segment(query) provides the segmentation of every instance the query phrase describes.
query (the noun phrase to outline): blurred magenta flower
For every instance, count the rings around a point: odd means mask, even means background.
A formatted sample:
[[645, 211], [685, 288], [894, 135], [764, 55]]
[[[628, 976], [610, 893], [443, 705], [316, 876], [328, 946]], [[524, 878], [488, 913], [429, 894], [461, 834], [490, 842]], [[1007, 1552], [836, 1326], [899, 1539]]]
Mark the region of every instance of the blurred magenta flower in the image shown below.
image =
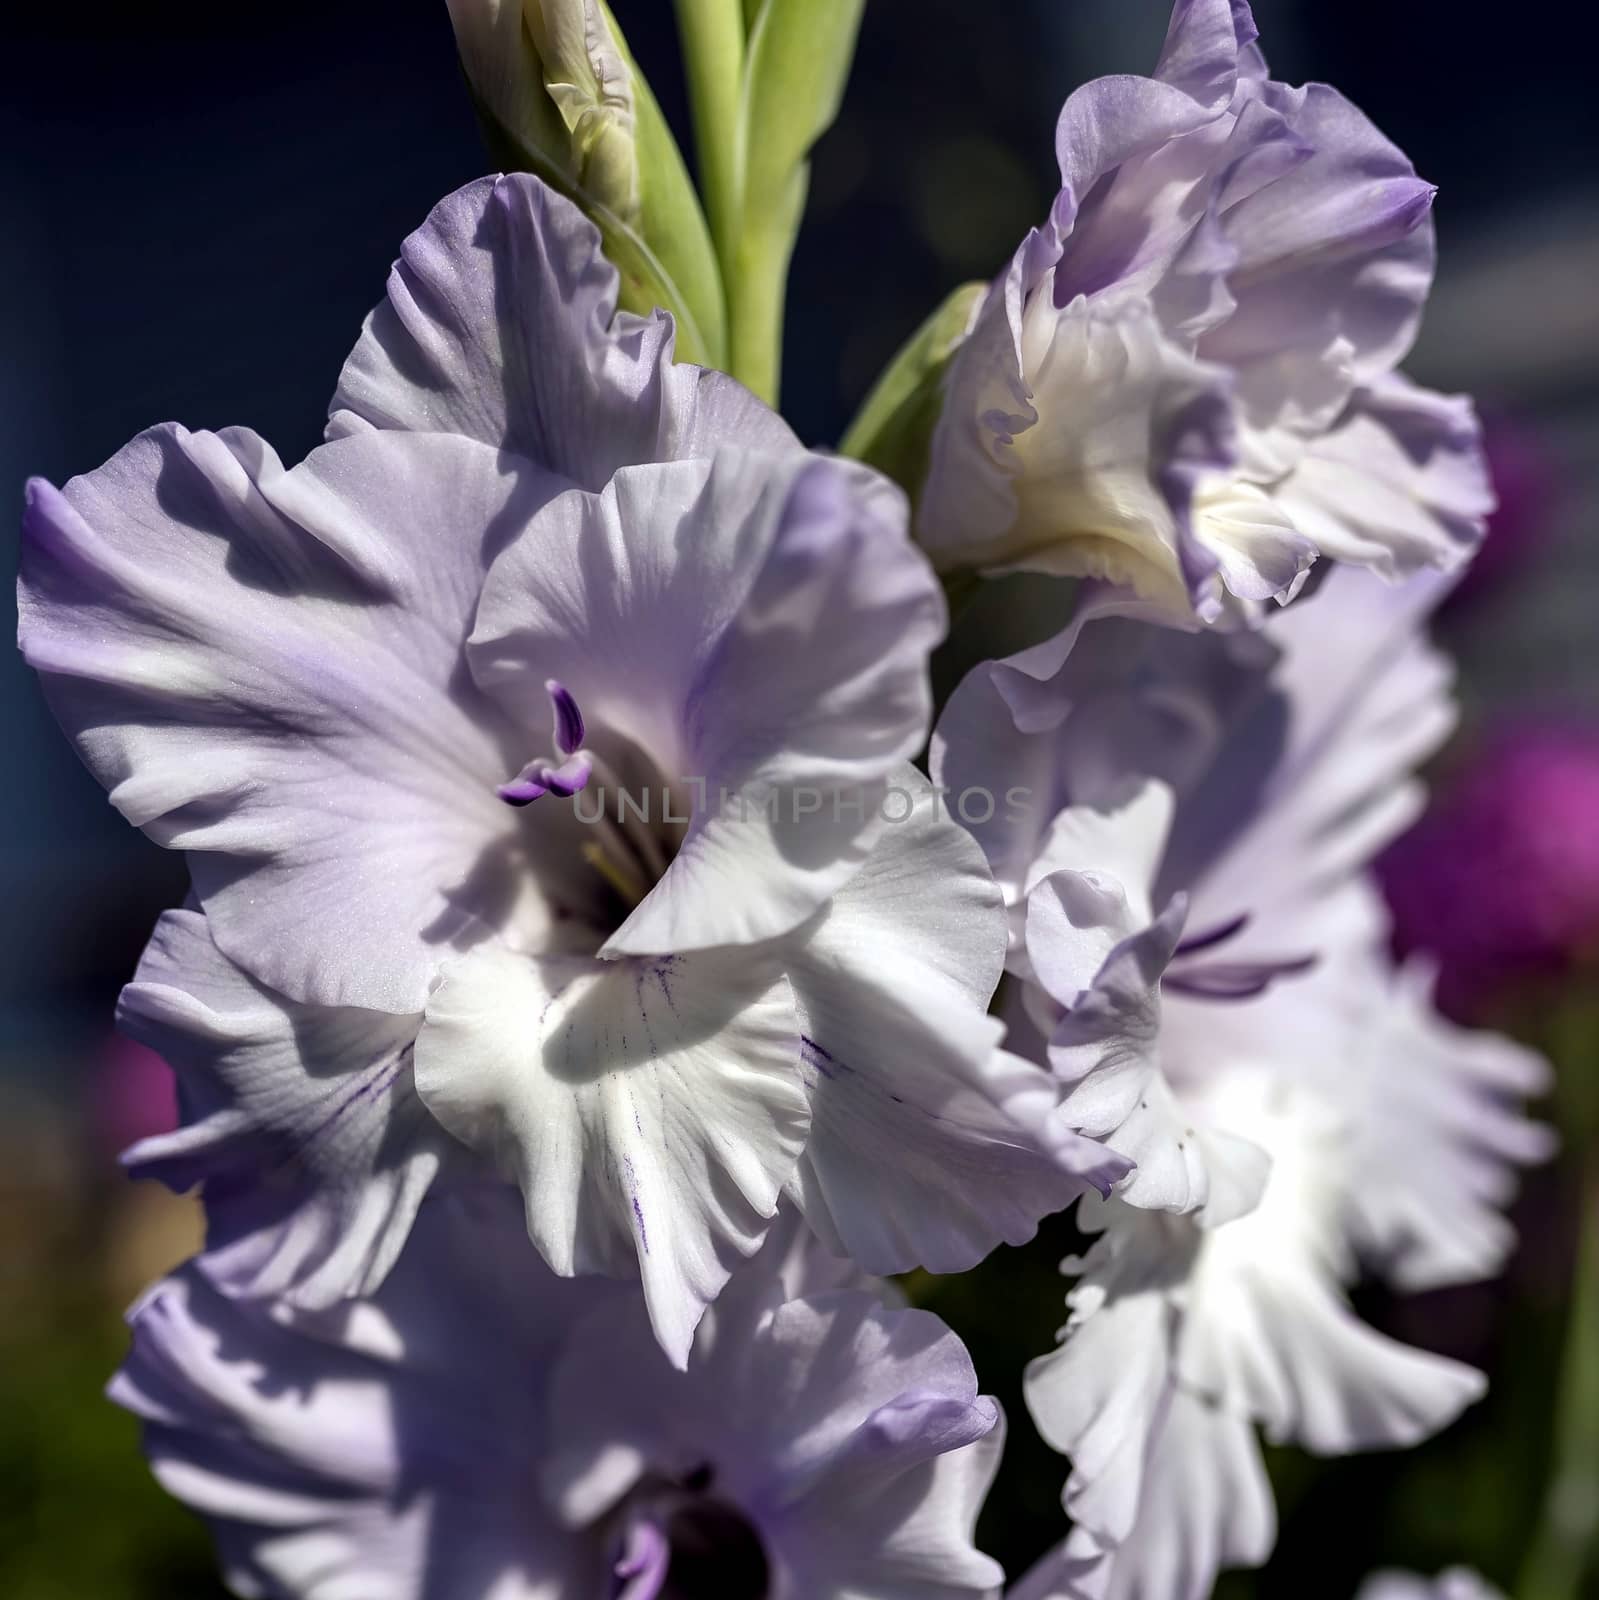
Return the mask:
[[1562, 485], [1559, 464], [1536, 430], [1507, 417], [1490, 415], [1483, 420], [1483, 441], [1496, 506], [1487, 519], [1486, 536], [1447, 603], [1449, 610], [1462, 610], [1491, 599], [1494, 593], [1515, 582], [1544, 552], [1559, 509]]
[[1482, 745], [1418, 826], [1398, 841], [1379, 862], [1400, 949], [1430, 952], [1440, 963], [1438, 998], [1445, 1010], [1469, 1016], [1516, 983], [1559, 972], [1599, 951], [1599, 752], [1599, 725], [1550, 725], [1507, 728]]
[[155, 1051], [116, 1032], [108, 1036], [96, 1060], [89, 1110], [90, 1130], [97, 1149], [112, 1158], [139, 1140], [171, 1132], [178, 1123], [174, 1073]]

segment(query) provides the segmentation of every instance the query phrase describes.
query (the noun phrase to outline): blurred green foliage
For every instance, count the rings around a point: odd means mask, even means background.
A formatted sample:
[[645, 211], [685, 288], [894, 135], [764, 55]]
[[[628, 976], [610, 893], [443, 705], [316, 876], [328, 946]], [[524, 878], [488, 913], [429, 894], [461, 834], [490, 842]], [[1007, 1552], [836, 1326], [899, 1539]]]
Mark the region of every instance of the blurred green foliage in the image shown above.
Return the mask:
[[132, 1242], [116, 1226], [119, 1202], [133, 1209], [134, 1188], [120, 1183], [107, 1193], [85, 1177], [82, 1195], [6, 1186], [11, 1219], [0, 1242], [0, 1282], [7, 1308], [0, 1330], [0, 1592], [10, 1600], [221, 1600], [210, 1540], [202, 1524], [159, 1489], [141, 1458], [137, 1422], [103, 1398], [103, 1389], [125, 1350], [128, 1335], [117, 1305], [118, 1260]]

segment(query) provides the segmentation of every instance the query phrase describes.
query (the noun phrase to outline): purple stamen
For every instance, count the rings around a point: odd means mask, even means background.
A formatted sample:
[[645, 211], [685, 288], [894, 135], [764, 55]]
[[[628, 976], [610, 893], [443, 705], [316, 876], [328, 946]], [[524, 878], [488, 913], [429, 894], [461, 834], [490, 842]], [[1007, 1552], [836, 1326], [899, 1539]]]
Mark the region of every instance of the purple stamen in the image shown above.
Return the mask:
[[511, 805], [519, 808], [528, 805], [548, 792], [547, 787], [533, 779], [519, 775], [516, 779], [498, 788], [496, 792], [499, 798]]
[[612, 1587], [612, 1600], [656, 1600], [664, 1586], [671, 1561], [670, 1543], [662, 1527], [653, 1521], [637, 1520], [628, 1525], [624, 1548], [613, 1569], [615, 1580]]
[[545, 681], [545, 687], [551, 699], [554, 712], [554, 742], [559, 754], [569, 757], [583, 745], [585, 734], [585, 723], [580, 709], [574, 697], [559, 681], [552, 678]]
[[1203, 932], [1188, 936], [1178, 945], [1174, 953], [1174, 958], [1190, 955], [1216, 946], [1230, 939], [1242, 931], [1250, 922], [1250, 913], [1241, 913], [1227, 921]]
[[1315, 967], [1318, 958], [1313, 955], [1276, 961], [1226, 963], [1213, 963], [1174, 973], [1169, 971], [1161, 982], [1164, 989], [1196, 998], [1218, 1000], [1240, 1000], [1254, 998], [1262, 994], [1278, 979], [1300, 975]]
[[542, 758], [531, 762], [511, 781], [497, 789], [498, 796], [507, 803], [522, 808], [548, 793], [563, 798], [569, 797], [586, 786], [592, 771], [592, 758], [580, 751], [557, 766]]

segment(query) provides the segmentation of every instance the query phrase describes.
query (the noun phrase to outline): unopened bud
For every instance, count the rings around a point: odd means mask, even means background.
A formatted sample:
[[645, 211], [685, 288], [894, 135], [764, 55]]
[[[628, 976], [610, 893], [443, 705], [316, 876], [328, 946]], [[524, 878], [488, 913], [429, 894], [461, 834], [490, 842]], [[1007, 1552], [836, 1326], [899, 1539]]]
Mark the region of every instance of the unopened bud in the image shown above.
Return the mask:
[[598, 0], [524, 0], [523, 9], [528, 31], [540, 61], [544, 85], [561, 118], [570, 141], [570, 163], [574, 179], [580, 190], [624, 220], [635, 217], [639, 208], [639, 176], [632, 72]]

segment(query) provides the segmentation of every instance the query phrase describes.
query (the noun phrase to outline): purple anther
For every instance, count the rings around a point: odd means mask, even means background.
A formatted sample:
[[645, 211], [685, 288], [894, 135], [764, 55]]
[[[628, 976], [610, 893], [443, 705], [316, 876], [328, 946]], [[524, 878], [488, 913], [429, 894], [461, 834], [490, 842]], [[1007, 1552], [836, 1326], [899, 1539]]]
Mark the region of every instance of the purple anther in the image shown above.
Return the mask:
[[574, 697], [559, 681], [552, 678], [545, 681], [545, 687], [551, 699], [554, 712], [554, 742], [559, 754], [569, 757], [582, 746], [585, 735], [585, 725], [581, 711]]
[[656, 1521], [639, 1519], [631, 1522], [626, 1531], [624, 1548], [614, 1567], [613, 1600], [656, 1600], [664, 1586], [671, 1562], [670, 1543], [662, 1527]]
[[575, 794], [587, 784], [592, 771], [592, 759], [585, 753], [579, 752], [558, 765], [542, 759], [531, 762], [511, 781], [497, 789], [498, 796], [508, 804], [518, 807], [526, 806], [547, 793], [564, 798]]
[[1161, 982], [1164, 989], [1198, 999], [1219, 1000], [1243, 1000], [1259, 997], [1277, 980], [1305, 974], [1317, 965], [1317, 956], [1310, 956], [1274, 961], [1205, 964], [1168, 971]]
[[1250, 914], [1245, 912], [1207, 930], [1185, 937], [1174, 953], [1174, 958], [1193, 954], [1216, 946], [1230, 939], [1242, 931], [1250, 921]]

